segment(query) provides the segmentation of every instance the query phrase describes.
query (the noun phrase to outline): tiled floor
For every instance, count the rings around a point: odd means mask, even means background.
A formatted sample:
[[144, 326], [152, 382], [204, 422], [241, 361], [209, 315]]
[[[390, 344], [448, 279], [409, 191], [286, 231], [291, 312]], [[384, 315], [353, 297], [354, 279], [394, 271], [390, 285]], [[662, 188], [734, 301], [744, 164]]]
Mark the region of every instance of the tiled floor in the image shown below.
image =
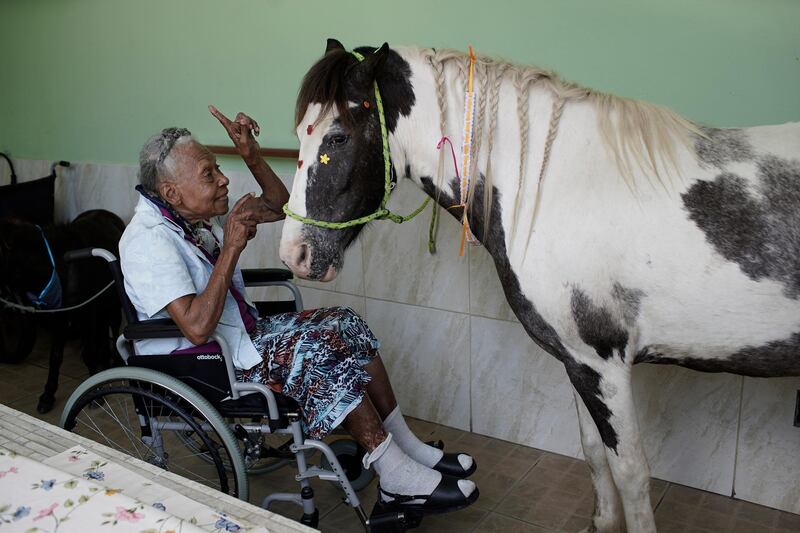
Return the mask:
[[[593, 504], [592, 488], [587, 466], [582, 461], [415, 419], [409, 419], [409, 424], [423, 440], [443, 439], [449, 449], [467, 451], [475, 456], [480, 468], [473, 477], [481, 492], [479, 500], [469, 508], [452, 514], [427, 517], [417, 532], [526, 532], [579, 531], [589, 525]], [[661, 533], [684, 532], [728, 532], [743, 533], [800, 531], [800, 516], [659, 480], [652, 479], [651, 494], [658, 529]], [[70, 345], [66, 354], [55, 409], [46, 415], [37, 415], [35, 408], [47, 374], [47, 340], [45, 335], [30, 356], [20, 365], [0, 364], [0, 402], [57, 425], [65, 399], [87, 374], [74, 345]], [[363, 532], [354, 511], [342, 502], [340, 491], [331, 483], [315, 481], [314, 486], [321, 518], [319, 528], [326, 532]], [[258, 504], [267, 493], [297, 490], [290, 465], [273, 473], [251, 477], [251, 502]], [[376, 482], [359, 494], [368, 513], [375, 502]], [[300, 509], [288, 504], [275, 504], [271, 510], [295, 518], [300, 517]]]

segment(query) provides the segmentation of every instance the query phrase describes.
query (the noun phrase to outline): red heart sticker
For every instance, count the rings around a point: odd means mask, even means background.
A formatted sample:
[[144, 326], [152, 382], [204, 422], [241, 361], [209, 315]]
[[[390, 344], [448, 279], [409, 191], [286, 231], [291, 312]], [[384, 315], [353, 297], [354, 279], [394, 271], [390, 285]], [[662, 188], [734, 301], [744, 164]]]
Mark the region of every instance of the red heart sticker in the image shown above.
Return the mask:
[[308, 125], [307, 128], [307, 135], [311, 135], [313, 131], [313, 125]]
[[302, 168], [303, 164], [303, 160], [298, 160], [297, 163], [297, 167], [298, 169]]

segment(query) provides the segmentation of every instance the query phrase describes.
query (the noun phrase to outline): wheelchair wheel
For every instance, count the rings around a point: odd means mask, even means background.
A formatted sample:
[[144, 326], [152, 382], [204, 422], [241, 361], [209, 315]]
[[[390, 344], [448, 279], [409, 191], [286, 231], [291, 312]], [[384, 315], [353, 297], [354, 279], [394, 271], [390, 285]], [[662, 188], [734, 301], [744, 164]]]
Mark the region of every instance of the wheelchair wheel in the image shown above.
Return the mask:
[[244, 464], [237, 442], [230, 429], [215, 409], [195, 391], [180, 381], [162, 373], [146, 369], [124, 367], [107, 370], [93, 376], [80, 385], [68, 400], [61, 418], [61, 426], [68, 430], [164, 469], [244, 500], [248, 498], [248, 487]]
[[[365, 454], [365, 450], [352, 439], [339, 439], [328, 444], [335, 454], [340, 464], [344, 470], [352, 487], [356, 491], [360, 491], [367, 487], [375, 476], [375, 472], [372, 468], [366, 469], [363, 468], [362, 460]], [[322, 467], [326, 469], [331, 469], [330, 463], [324, 454], [322, 456]]]

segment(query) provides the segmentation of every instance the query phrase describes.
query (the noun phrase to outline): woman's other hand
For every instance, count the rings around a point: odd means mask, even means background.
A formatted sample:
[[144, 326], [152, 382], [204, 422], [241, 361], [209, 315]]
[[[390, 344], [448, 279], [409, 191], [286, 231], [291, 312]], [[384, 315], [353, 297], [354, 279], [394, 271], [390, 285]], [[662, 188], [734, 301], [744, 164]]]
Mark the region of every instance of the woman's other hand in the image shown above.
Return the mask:
[[247, 241], [253, 238], [256, 234], [257, 222], [257, 218], [252, 211], [252, 204], [248, 208], [248, 204], [252, 202], [254, 198], [253, 193], [248, 193], [238, 200], [228, 215], [224, 230], [224, 236], [223, 247], [229, 247], [237, 252], [241, 252], [245, 248]]
[[255, 162], [259, 157], [259, 145], [255, 138], [260, 132], [260, 128], [257, 122], [246, 114], [238, 112], [233, 122], [223, 114], [213, 105], [209, 105], [209, 110], [214, 117], [222, 124], [235, 146], [240, 155], [248, 165]]

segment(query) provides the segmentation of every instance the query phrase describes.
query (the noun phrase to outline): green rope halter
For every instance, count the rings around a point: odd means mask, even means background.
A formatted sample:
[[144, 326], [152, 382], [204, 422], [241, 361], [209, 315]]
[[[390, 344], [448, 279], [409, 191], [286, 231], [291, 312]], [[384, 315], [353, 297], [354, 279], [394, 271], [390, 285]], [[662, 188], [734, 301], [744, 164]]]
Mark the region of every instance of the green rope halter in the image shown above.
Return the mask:
[[[384, 194], [379, 207], [375, 212], [352, 220], [341, 222], [328, 222], [304, 217], [290, 210], [287, 203], [283, 207], [283, 212], [288, 216], [302, 223], [324, 228], [338, 230], [364, 224], [376, 219], [380, 220], [387, 219], [399, 224], [413, 218], [421, 212], [430, 201], [430, 196], [415, 210], [410, 214], [403, 216], [392, 212], [386, 207], [392, 187], [391, 182], [391, 167], [389, 145], [383, 104], [377, 81], [374, 81], [374, 90], [381, 131], [383, 156], [385, 167], [385, 187]], [[356, 51], [350, 52], [360, 61], [364, 61], [364, 56]]]

